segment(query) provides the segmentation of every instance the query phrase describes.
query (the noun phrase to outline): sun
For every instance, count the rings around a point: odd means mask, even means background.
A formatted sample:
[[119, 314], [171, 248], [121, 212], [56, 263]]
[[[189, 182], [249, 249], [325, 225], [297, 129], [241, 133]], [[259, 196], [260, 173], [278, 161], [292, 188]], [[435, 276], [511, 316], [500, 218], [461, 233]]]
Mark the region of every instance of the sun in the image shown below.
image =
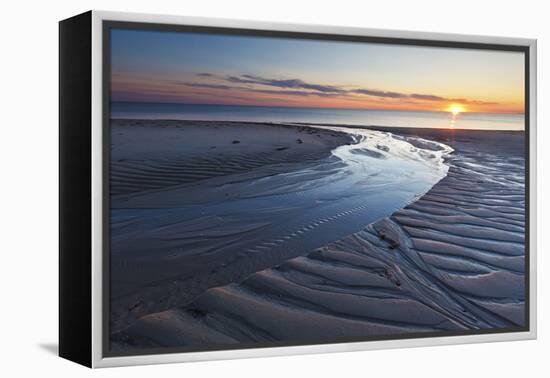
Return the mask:
[[459, 104], [451, 104], [447, 109], [448, 112], [452, 113], [453, 116], [456, 116], [461, 113], [465, 111], [465, 109], [463, 105]]

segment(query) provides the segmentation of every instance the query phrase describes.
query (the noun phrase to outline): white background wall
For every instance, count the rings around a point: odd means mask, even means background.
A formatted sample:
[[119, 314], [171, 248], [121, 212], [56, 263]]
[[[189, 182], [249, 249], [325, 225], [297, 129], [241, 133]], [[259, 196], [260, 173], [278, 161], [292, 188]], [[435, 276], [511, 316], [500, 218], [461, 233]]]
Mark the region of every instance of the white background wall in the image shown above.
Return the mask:
[[370, 376], [375, 377], [479, 377], [486, 376], [503, 377], [542, 376], [549, 373], [550, 330], [546, 287], [550, 287], [545, 254], [548, 240], [543, 217], [539, 216], [539, 341], [533, 341], [304, 356], [100, 370], [93, 372], [55, 356], [57, 340], [57, 172], [57, 68], [58, 60], [57, 21], [90, 9], [130, 11], [365, 27], [539, 38], [539, 157], [539, 215], [548, 211], [548, 202], [541, 198], [548, 185], [549, 176], [546, 164], [550, 163], [548, 115], [550, 100], [548, 93], [550, 74], [546, 72], [550, 59], [546, 44], [550, 39], [547, 1], [415, 0], [352, 1], [344, 0], [321, 1], [277, 0], [272, 1], [222, 0], [168, 0], [24, 1], [3, 2], [0, 39], [2, 76], [0, 83], [1, 106], [0, 127], [1, 197], [0, 270], [0, 375], [7, 377], [23, 376], [112, 377], [124, 374], [140, 377], [308, 377]]

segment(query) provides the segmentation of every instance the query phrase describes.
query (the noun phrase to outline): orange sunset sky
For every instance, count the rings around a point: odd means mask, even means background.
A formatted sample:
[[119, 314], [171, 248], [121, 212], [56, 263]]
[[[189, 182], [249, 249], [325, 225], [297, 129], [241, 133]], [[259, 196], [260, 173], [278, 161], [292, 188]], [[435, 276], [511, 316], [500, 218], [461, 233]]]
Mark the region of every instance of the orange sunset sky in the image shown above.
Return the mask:
[[188, 33], [142, 31], [115, 29], [111, 35], [112, 101], [176, 103], [344, 108], [509, 113], [522, 113], [524, 109], [524, 53], [497, 51], [311, 40]]

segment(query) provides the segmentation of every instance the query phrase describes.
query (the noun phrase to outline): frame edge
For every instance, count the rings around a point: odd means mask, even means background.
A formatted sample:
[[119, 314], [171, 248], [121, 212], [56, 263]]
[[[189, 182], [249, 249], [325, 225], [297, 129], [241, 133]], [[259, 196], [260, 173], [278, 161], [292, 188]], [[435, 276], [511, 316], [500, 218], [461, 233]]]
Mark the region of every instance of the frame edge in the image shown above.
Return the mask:
[[91, 49], [91, 12], [86, 12], [59, 22], [59, 356], [91, 368], [91, 359], [89, 353], [92, 347], [91, 330], [92, 311], [91, 294], [92, 290], [90, 258], [92, 253], [90, 244], [91, 194], [89, 188], [91, 164], [89, 153], [92, 144], [90, 122], [91, 94], [89, 90], [92, 82], [90, 65]]
[[[92, 279], [93, 283], [92, 300], [93, 317], [92, 354], [92, 367], [117, 367], [121, 366], [236, 359], [358, 351], [433, 346], [456, 345], [473, 343], [532, 340], [537, 338], [536, 322], [537, 318], [536, 291], [537, 214], [536, 145], [536, 116], [537, 40], [532, 38], [515, 38], [461, 34], [435, 33], [420, 31], [386, 30], [365, 28], [304, 24], [281, 23], [230, 19], [178, 16], [104, 11], [92, 11], [92, 178]], [[119, 21], [206, 26], [226, 28], [255, 29], [278, 31], [352, 35], [394, 38], [407, 38], [431, 41], [436, 40], [445, 40], [451, 42], [464, 42], [517, 45], [528, 48], [529, 60], [529, 136], [530, 156], [529, 167], [530, 171], [529, 184], [530, 203], [529, 266], [530, 275], [529, 280], [530, 293], [529, 298], [529, 331], [497, 334], [433, 337], [414, 339], [374, 341], [262, 348], [162, 354], [116, 357], [103, 357], [102, 316], [102, 255], [101, 251], [102, 229], [102, 170], [103, 163], [101, 158], [102, 128], [102, 25], [102, 21]]]

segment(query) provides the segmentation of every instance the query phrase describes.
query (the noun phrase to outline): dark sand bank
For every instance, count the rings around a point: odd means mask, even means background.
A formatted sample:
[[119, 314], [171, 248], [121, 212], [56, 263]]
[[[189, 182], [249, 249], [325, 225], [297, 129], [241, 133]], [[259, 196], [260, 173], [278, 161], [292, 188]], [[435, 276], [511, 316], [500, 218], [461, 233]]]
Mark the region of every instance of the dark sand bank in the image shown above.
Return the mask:
[[[308, 250], [306, 244], [295, 252], [268, 261], [269, 267], [263, 269], [253, 263], [256, 256], [270, 253], [275, 246], [268, 245], [254, 257], [246, 256], [244, 265], [237, 265], [243, 274], [214, 275], [218, 281], [203, 285], [200, 281], [190, 281], [187, 286], [158, 286], [172, 298], [188, 297], [185, 301], [174, 300], [158, 311], [145, 303], [156, 298], [142, 294], [123, 296], [117, 307], [119, 323], [112, 336], [112, 347], [116, 350], [157, 347], [196, 347], [270, 341], [318, 341], [343, 337], [362, 337], [434, 331], [455, 331], [524, 326], [524, 250], [525, 200], [524, 133], [513, 132], [377, 128], [401, 137], [416, 136], [426, 140], [411, 139], [409, 143], [422, 149], [429, 140], [448, 144], [456, 151], [445, 158], [450, 167], [447, 175], [417, 200], [351, 232]], [[215, 256], [215, 250], [226, 248], [216, 244], [216, 234], [207, 235], [211, 249], [204, 249], [192, 258], [204, 264]], [[351, 221], [361, 225], [374, 211], [370, 206], [368, 212], [358, 211]], [[249, 226], [263, 232], [264, 220], [252, 218]], [[326, 226], [316, 221], [309, 232], [315, 240], [323, 234], [314, 234], [316, 228]], [[131, 224], [132, 218], [129, 214], [124, 222]], [[306, 132], [313, 140], [322, 138]], [[330, 232], [338, 236], [337, 229], [329, 228]], [[273, 217], [276, 211], [272, 209], [268, 216]], [[192, 234], [193, 228], [181, 232]], [[193, 238], [190, 245], [201, 241]], [[427, 146], [435, 151], [439, 146]], [[202, 219], [209, 224], [213, 219]]]

